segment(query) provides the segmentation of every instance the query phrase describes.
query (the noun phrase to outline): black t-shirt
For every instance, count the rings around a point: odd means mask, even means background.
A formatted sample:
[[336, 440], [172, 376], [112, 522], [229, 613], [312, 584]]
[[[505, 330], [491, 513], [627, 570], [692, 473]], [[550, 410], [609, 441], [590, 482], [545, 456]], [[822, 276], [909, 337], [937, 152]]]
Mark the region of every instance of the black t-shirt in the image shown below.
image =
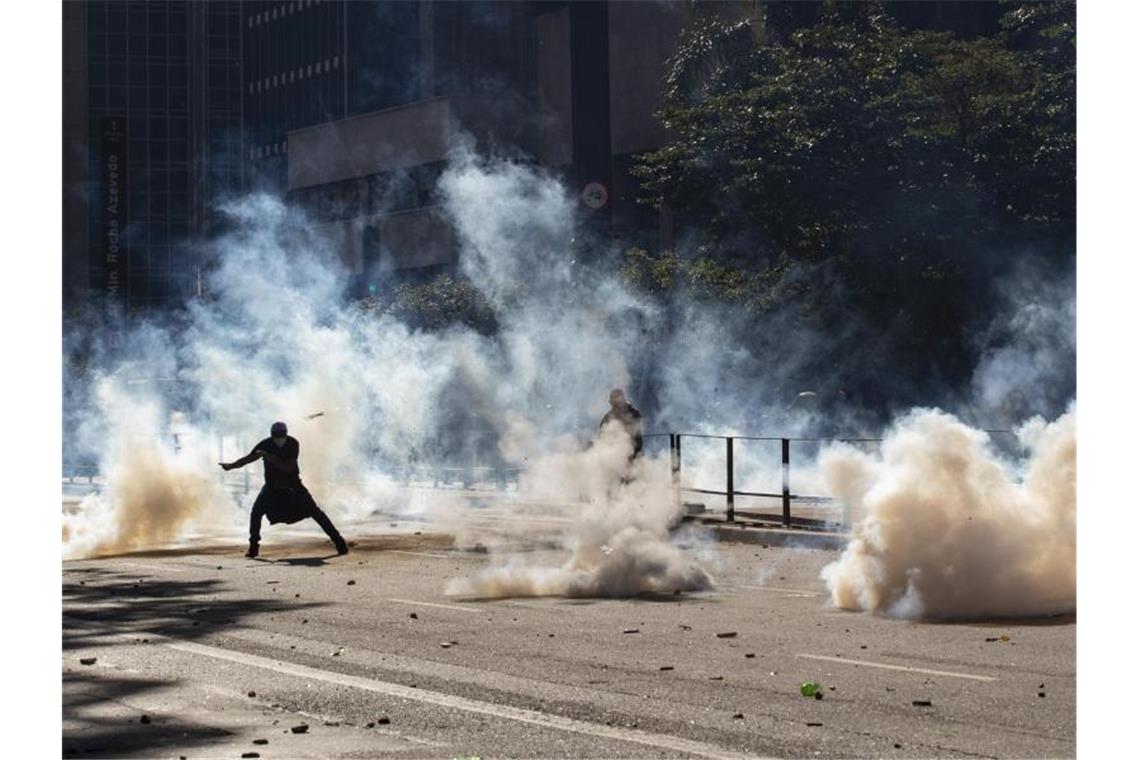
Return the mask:
[[300, 484], [299, 470], [297, 462], [299, 455], [299, 442], [291, 436], [287, 436], [284, 445], [278, 447], [271, 437], [260, 441], [253, 449], [254, 453], [259, 450], [272, 454], [285, 465], [294, 471], [286, 472], [273, 465], [267, 459], [262, 458], [264, 470], [265, 484], [276, 487], [296, 485]]

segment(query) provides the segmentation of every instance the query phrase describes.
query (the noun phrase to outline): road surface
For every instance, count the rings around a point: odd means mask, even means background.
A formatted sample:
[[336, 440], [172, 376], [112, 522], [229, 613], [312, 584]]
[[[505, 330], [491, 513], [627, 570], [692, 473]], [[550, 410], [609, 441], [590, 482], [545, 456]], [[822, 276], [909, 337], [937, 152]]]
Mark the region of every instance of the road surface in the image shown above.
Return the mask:
[[[351, 554], [337, 558], [314, 533], [267, 531], [259, 560], [247, 560], [236, 543], [65, 563], [63, 577], [63, 754], [67, 757], [307, 758], [602, 757], [1070, 757], [1075, 755], [1075, 621], [1071, 618], [1000, 623], [928, 624], [890, 620], [832, 609], [817, 577], [834, 552], [757, 545], [697, 543], [692, 547], [718, 581], [715, 591], [630, 600], [554, 599], [458, 600], [443, 594], [446, 583], [496, 561], [496, 556], [456, 548], [448, 536], [410, 533], [359, 538]], [[515, 546], [520, 561], [557, 565], [567, 554]], [[823, 700], [800, 696], [804, 680], [822, 684]]]

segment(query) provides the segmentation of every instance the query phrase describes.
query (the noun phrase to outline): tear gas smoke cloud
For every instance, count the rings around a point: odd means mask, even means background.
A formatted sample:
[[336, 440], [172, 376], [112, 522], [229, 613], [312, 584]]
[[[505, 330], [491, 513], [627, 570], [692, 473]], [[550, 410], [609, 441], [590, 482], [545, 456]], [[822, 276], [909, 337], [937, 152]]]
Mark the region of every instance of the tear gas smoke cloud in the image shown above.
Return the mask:
[[[444, 211], [457, 233], [462, 271], [502, 309], [499, 333], [492, 338], [461, 327], [432, 332], [413, 330], [389, 316], [363, 315], [343, 298], [347, 277], [329, 239], [299, 211], [260, 194], [227, 205], [235, 231], [214, 245], [206, 299], [194, 302], [178, 325], [153, 321], [127, 331], [120, 348], [94, 351], [89, 362], [99, 383], [72, 381], [68, 419], [78, 421], [69, 442], [71, 456], [95, 458], [114, 485], [88, 499], [66, 527], [67, 555], [165, 543], [203, 515], [222, 513], [224, 526], [239, 531], [261, 478], [256, 464], [248, 470], [254, 490], [237, 503], [218, 486], [217, 444], [228, 461], [248, 451], [274, 419], [285, 419], [301, 444], [301, 474], [322, 506], [336, 516], [371, 514], [376, 509], [432, 515], [436, 505], [393, 487], [390, 478], [419, 463], [438, 463], [474, 449], [507, 465], [527, 465], [530, 472], [577, 473], [573, 481], [563, 474], [558, 493], [600, 493], [597, 479], [613, 480], [598, 452], [582, 453], [582, 441], [593, 436], [610, 388], [629, 385], [632, 365], [646, 350], [640, 329], [656, 308], [624, 288], [620, 280], [575, 260], [574, 201], [555, 178], [508, 161], [485, 161], [461, 147], [438, 183]], [[647, 485], [626, 485], [609, 504], [615, 509], [580, 532], [611, 530], [611, 536], [575, 538], [586, 563], [590, 545], [614, 547], [612, 566], [624, 556], [638, 572], [654, 577], [666, 557], [668, 587], [692, 587], [699, 581], [672, 576], [675, 550], [662, 540], [675, 503], [648, 489]], [[170, 462], [157, 455], [144, 462], [126, 460], [140, 440], [165, 453], [171, 440], [170, 413], [184, 415], [191, 440]], [[120, 407], [155, 410], [153, 414], [121, 416]], [[617, 517], [626, 501], [641, 512], [635, 517]], [[598, 581], [599, 592], [619, 586], [605, 577]], [[179, 479], [193, 475], [200, 487], [189, 488]], [[492, 437], [467, 440], [472, 428]], [[148, 509], [179, 517], [152, 519]], [[631, 589], [659, 582], [628, 580]], [[157, 479], [145, 489], [131, 479]], [[526, 483], [544, 481], [532, 473]]]
[[871, 455], [847, 446], [836, 446], [821, 456], [820, 469], [833, 494], [862, 516], [842, 557], [821, 571], [835, 604], [840, 608], [865, 610], [906, 618], [980, 618], [1048, 615], [1076, 610], [1076, 406], [1051, 424], [1035, 417], [1016, 432], [1028, 455], [1018, 466], [998, 459], [986, 433], [970, 428], [951, 415], [935, 410], [914, 410], [899, 420], [882, 443], [881, 454]]
[[[119, 386], [106, 377], [96, 382], [95, 393], [100, 410], [108, 420], [110, 447], [106, 452], [105, 465], [106, 488], [102, 493], [88, 495], [81, 504], [78, 512], [64, 515], [65, 557], [95, 556], [122, 552], [171, 541], [188, 529], [215, 524], [226, 517], [220, 508], [226, 501], [218, 480], [198, 465], [203, 453], [196, 449], [201, 438], [176, 417], [163, 423], [164, 409], [155, 402], [140, 403], [124, 394]], [[150, 433], [161, 428], [173, 429], [181, 442], [176, 449], [172, 438], [158, 438]]]
[[[399, 489], [393, 481], [413, 467], [482, 458], [485, 463], [524, 468], [518, 499], [547, 499], [565, 520], [561, 544], [573, 553], [568, 564], [546, 569], [513, 564], [455, 584], [453, 592], [492, 595], [529, 593], [619, 594], [708, 587], [709, 575], [683, 556], [667, 532], [676, 515], [665, 463], [650, 450], [632, 483], [620, 482], [625, 459], [604, 440], [588, 448], [612, 387], [624, 387], [634, 404], [651, 411], [650, 430], [791, 435], [819, 432], [820, 415], [795, 400], [800, 388], [788, 379], [823, 356], [843, 355], [835, 337], [809, 334], [779, 314], [766, 314], [763, 330], [716, 307], [652, 301], [625, 286], [605, 245], [582, 240], [575, 219], [575, 201], [557, 179], [522, 163], [484, 159], [460, 144], [437, 184], [441, 207], [459, 242], [459, 267], [496, 307], [499, 329], [493, 337], [460, 326], [434, 331], [414, 330], [389, 315], [366, 315], [345, 300], [348, 273], [336, 254], [335, 235], [277, 199], [255, 194], [227, 204], [233, 230], [208, 251], [207, 299], [193, 302], [179, 322], [155, 317], [126, 331], [118, 347], [101, 345], [98, 324], [71, 324], [68, 345], [81, 333], [92, 346], [87, 377], [69, 380], [67, 457], [97, 461], [109, 485], [65, 519], [65, 551], [69, 557], [163, 544], [200, 525], [241, 531], [261, 478], [257, 464], [247, 469], [254, 489], [236, 500], [219, 485], [218, 442], [227, 461], [247, 452], [275, 419], [285, 419], [301, 444], [301, 474], [323, 508], [336, 518], [405, 513], [464, 526], [448, 496]], [[740, 444], [736, 454], [737, 486], [774, 491], [780, 480], [778, 454], [758, 444]], [[685, 451], [685, 481], [709, 486], [723, 482], [723, 442], [704, 451], [694, 443]], [[828, 486], [813, 478], [810, 452], [795, 462], [795, 491], [826, 494]], [[865, 427], [867, 418], [853, 407], [847, 420], [828, 419], [826, 431]], [[990, 356], [1020, 340], [1020, 334], [992, 336]], [[183, 415], [179, 449], [173, 450], [172, 413]], [[525, 536], [529, 525], [521, 515], [514, 527]]]
[[451, 595], [472, 598], [496, 598], [533, 596], [622, 597], [645, 593], [663, 593], [709, 589], [714, 584], [710, 575], [670, 540], [669, 530], [679, 517], [665, 461], [628, 460], [633, 448], [629, 437], [614, 422], [587, 448], [542, 455], [531, 465], [519, 487], [525, 495], [548, 495], [577, 497], [561, 511], [573, 517], [572, 527], [563, 537], [565, 547], [572, 550], [572, 557], [560, 566], [533, 565], [512, 557], [507, 563], [484, 569], [470, 578], [453, 580], [445, 590]]

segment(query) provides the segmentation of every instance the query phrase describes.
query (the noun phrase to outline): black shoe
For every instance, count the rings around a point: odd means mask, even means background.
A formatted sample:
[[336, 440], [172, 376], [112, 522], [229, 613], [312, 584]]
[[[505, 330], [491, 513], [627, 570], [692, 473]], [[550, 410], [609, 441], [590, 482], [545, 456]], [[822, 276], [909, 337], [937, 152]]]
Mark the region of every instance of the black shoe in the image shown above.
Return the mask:
[[249, 558], [257, 558], [259, 551], [259, 546], [257, 543], [251, 542], [245, 556]]
[[349, 551], [348, 545], [342, 540], [338, 542], [334, 542], [335, 547], [338, 555], [346, 555]]

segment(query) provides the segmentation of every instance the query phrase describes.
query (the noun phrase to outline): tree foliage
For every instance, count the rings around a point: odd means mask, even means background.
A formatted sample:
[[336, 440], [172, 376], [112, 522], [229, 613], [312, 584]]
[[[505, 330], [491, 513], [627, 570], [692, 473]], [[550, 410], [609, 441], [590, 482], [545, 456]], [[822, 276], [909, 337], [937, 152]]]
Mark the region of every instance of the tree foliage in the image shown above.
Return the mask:
[[360, 301], [358, 305], [362, 312], [370, 314], [388, 314], [417, 329], [437, 330], [455, 326], [467, 326], [485, 334], [494, 332], [498, 325], [496, 311], [486, 295], [470, 282], [444, 274], [426, 283], [414, 284], [406, 283], [397, 287], [391, 298], [371, 297]]
[[858, 317], [872, 330], [897, 335], [904, 353], [926, 363], [968, 362], [965, 334], [982, 311], [984, 283], [1001, 269], [1003, 254], [1031, 244], [1062, 262], [1073, 255], [1075, 228], [1075, 5], [1060, 2], [1011, 5], [996, 33], [967, 40], [947, 32], [902, 27], [880, 3], [826, 3], [816, 22], [782, 35], [760, 35], [748, 21], [726, 21], [717, 13], [696, 16], [684, 31], [668, 71], [661, 120], [674, 137], [667, 145], [639, 157], [634, 170], [642, 183], [644, 202], [670, 207], [695, 241], [690, 257], [631, 255], [627, 275], [644, 285], [659, 282], [654, 273], [672, 272], [670, 282], [691, 282], [707, 256], [740, 273], [713, 277], [729, 302], [742, 292], [759, 293], [750, 283], [796, 274], [799, 291], [774, 298], [739, 297], [753, 306], [794, 298], [820, 307], [806, 310], [823, 325]]

